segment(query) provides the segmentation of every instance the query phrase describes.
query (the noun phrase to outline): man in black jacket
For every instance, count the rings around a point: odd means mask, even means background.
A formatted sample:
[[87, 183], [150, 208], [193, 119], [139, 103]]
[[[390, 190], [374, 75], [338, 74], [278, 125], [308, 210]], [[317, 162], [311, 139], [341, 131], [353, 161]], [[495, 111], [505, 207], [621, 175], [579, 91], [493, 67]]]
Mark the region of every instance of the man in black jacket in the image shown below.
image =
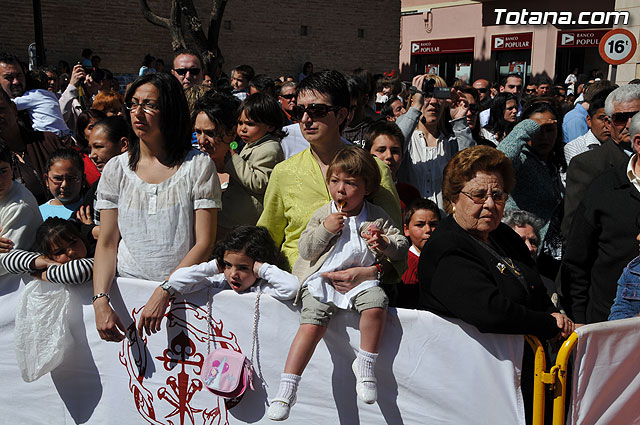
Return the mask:
[[[622, 125], [611, 125], [611, 138], [597, 148], [576, 156], [572, 159], [567, 173], [566, 190], [564, 201], [564, 216], [561, 229], [564, 236], [568, 238], [574, 214], [583, 197], [588, 186], [595, 178], [610, 168], [625, 169], [632, 151], [628, 120]], [[640, 111], [640, 85], [633, 84], [620, 87], [613, 91], [607, 98], [605, 104], [605, 111], [609, 118], [616, 114], [635, 112]]]
[[632, 143], [635, 153], [624, 167], [615, 166], [594, 179], [589, 186], [581, 203], [576, 211], [570, 232], [560, 272], [560, 276], [563, 299], [562, 303], [568, 314], [578, 324], [606, 321], [616, 293], [618, 279], [627, 263], [638, 255], [636, 236], [640, 231], [640, 164], [637, 159], [640, 148], [640, 97], [637, 101], [636, 112], [631, 120], [631, 111], [617, 112], [612, 115], [613, 127], [628, 128], [632, 135]]

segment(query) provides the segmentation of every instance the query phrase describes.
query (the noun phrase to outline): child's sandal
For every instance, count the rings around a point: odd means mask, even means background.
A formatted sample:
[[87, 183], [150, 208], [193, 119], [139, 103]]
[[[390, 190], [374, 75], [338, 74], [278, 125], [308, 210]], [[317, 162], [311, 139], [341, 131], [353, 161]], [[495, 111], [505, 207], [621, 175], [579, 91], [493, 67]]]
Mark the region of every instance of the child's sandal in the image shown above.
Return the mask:
[[[368, 404], [372, 404], [376, 402], [377, 398], [377, 392], [376, 383], [377, 381], [375, 377], [360, 377], [357, 371], [357, 358], [352, 364], [352, 371], [353, 371], [357, 381], [356, 386], [356, 392], [360, 400]], [[373, 385], [366, 386], [365, 383], [372, 383]]]
[[281, 421], [285, 420], [289, 417], [290, 409], [294, 404], [295, 406], [296, 398], [295, 396], [291, 403], [287, 399], [281, 398], [276, 398], [272, 399], [268, 408], [267, 413], [268, 418], [275, 421]]

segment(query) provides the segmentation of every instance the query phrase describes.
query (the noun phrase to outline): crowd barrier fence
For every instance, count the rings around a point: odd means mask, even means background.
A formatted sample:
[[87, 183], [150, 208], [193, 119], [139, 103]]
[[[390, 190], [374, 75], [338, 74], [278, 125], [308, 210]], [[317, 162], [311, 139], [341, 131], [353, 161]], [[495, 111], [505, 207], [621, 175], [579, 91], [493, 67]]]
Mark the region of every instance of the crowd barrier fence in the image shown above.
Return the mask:
[[[290, 343], [298, 328], [299, 308], [266, 296], [261, 296], [256, 355], [254, 391], [249, 391], [239, 405], [228, 411], [218, 398], [203, 388], [199, 375], [210, 338], [207, 324], [212, 323], [216, 341], [249, 354], [252, 338], [255, 293], [237, 294], [230, 290], [214, 292], [212, 299], [212, 320], [207, 319], [206, 289], [174, 300], [159, 333], [139, 339], [135, 333], [135, 324], [145, 303], [159, 283], [119, 278], [111, 291], [111, 303], [128, 330], [126, 339], [119, 344], [101, 341], [96, 330], [91, 298], [94, 290], [90, 284], [69, 287], [72, 304], [70, 323], [74, 346], [58, 369], [29, 384], [22, 381], [13, 350], [13, 330], [16, 304], [25, 284], [19, 278], [4, 276], [0, 280], [0, 368], [4, 391], [0, 392], [0, 423], [41, 424], [172, 424], [176, 425], [273, 424], [265, 415], [268, 400], [275, 395]], [[378, 383], [378, 401], [371, 406], [357, 400], [351, 364], [359, 345], [359, 316], [354, 312], [341, 312], [333, 318], [302, 378], [296, 403], [287, 422], [291, 424], [316, 423], [355, 425], [448, 424], [525, 425], [523, 400], [519, 384], [524, 341], [521, 335], [482, 334], [474, 327], [460, 321], [443, 318], [428, 312], [391, 308], [389, 314], [376, 368]]]

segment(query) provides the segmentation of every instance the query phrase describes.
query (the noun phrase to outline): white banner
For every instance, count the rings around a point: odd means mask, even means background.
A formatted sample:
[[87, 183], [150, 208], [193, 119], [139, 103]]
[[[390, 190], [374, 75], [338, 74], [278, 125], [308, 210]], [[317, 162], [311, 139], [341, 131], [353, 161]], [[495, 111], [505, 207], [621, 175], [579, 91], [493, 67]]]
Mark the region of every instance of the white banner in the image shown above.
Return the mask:
[[592, 324], [577, 329], [578, 341], [574, 349], [575, 358], [571, 394], [571, 403], [568, 424], [623, 424], [627, 425], [640, 424], [640, 364], [639, 360], [640, 346], [640, 318], [628, 319]]
[[[0, 422], [15, 424], [186, 424], [195, 425], [208, 424], [273, 423], [265, 416], [267, 400], [275, 395], [290, 344], [298, 328], [299, 309], [266, 296], [261, 297], [256, 368], [255, 391], [249, 391], [239, 405], [227, 412], [223, 403], [202, 386], [198, 373], [207, 350], [206, 291], [190, 294], [187, 300], [177, 299], [168, 313], [161, 332], [141, 341], [132, 332], [123, 343], [108, 343], [100, 340], [95, 327], [91, 285], [71, 287], [73, 351], [56, 370], [32, 383], [22, 382], [13, 351], [13, 325], [18, 293], [25, 287], [18, 279], [6, 277], [0, 279], [0, 375], [4, 384], [0, 396]], [[524, 344], [521, 336], [482, 334], [473, 327], [420, 311], [390, 309], [382, 347], [376, 367], [378, 382], [378, 403], [368, 406], [357, 400], [351, 364], [359, 345], [358, 314], [341, 312], [334, 318], [302, 378], [297, 400], [287, 424], [524, 424], [524, 412], [519, 385], [520, 366]], [[230, 290], [213, 293], [213, 314], [216, 338], [250, 356], [255, 293], [239, 295]], [[120, 278], [111, 293], [112, 304], [125, 324], [132, 329], [142, 307], [158, 283]]]

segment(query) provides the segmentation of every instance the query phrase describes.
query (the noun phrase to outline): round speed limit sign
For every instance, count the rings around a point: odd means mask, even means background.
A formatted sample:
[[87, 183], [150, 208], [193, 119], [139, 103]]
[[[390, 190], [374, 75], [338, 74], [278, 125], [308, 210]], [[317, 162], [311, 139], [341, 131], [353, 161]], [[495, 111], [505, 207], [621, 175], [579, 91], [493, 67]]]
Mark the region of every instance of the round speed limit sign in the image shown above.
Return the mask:
[[615, 65], [623, 64], [632, 58], [636, 50], [637, 42], [633, 33], [625, 29], [614, 29], [607, 32], [602, 38], [599, 44], [599, 52], [604, 61], [610, 64]]

